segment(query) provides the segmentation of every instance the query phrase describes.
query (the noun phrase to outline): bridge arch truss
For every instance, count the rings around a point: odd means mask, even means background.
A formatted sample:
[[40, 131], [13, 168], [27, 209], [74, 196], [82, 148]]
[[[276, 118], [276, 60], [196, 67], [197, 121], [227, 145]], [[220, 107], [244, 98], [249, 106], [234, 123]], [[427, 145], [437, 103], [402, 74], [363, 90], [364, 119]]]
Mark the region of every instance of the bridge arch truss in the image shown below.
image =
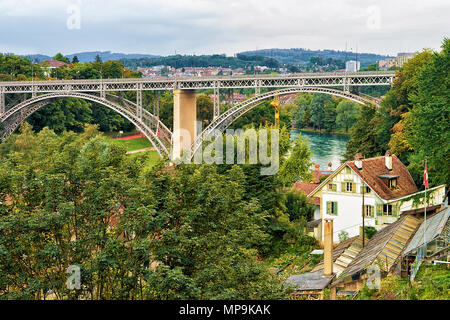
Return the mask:
[[165, 155], [169, 156], [172, 142], [172, 132], [155, 116], [143, 108], [138, 108], [137, 104], [118, 96], [106, 93], [103, 98], [100, 94], [88, 93], [70, 92], [61, 92], [49, 93], [35, 96], [19, 103], [0, 115], [0, 123], [2, 123], [4, 128], [0, 138], [3, 140], [13, 133], [20, 125], [24, 120], [43, 107], [58, 99], [65, 98], [79, 98], [100, 104], [113, 110], [121, 115], [135, 125], [151, 143], [161, 157]]
[[312, 87], [296, 87], [294, 88], [290, 88], [275, 90], [254, 96], [234, 106], [221, 114], [214, 119], [210, 123], [195, 140], [191, 147], [191, 156], [192, 158], [201, 146], [203, 140], [207, 137], [216, 136], [222, 133], [234, 122], [240, 117], [266, 101], [273, 98], [277, 95], [281, 96], [284, 95], [298, 93], [322, 93], [340, 97], [350, 100], [362, 105], [371, 104], [378, 106], [371, 96], [359, 95], [350, 92], [332, 88]]

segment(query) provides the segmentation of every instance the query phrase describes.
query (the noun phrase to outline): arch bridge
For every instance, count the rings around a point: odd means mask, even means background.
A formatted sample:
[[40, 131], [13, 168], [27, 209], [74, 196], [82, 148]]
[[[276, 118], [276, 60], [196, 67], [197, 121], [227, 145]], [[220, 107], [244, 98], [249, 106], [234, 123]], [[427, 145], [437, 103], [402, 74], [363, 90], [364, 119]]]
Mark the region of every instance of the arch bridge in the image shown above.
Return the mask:
[[[208, 134], [222, 132], [241, 116], [266, 100], [273, 98], [275, 94], [282, 95], [303, 92], [323, 93], [346, 98], [361, 104], [375, 103], [372, 97], [350, 92], [350, 88], [356, 86], [368, 86], [391, 85], [395, 76], [394, 72], [374, 72], [349, 73], [343, 72], [319, 73], [308, 73], [284, 75], [228, 76], [214, 77], [139, 79], [57, 80], [35, 81], [0, 82], [0, 106], [1, 140], [5, 139], [17, 129], [21, 122], [41, 108], [58, 99], [72, 97], [98, 103], [117, 112], [134, 124], [152, 144], [159, 154], [173, 159], [178, 158], [183, 150], [193, 153], [197, 150], [203, 138]], [[197, 135], [196, 120], [196, 90], [214, 89], [214, 118], [201, 134]], [[220, 89], [251, 88], [256, 92], [254, 96], [220, 113]], [[169, 90], [174, 92], [173, 133], [159, 120], [159, 91]], [[142, 106], [142, 91], [156, 91], [156, 98], [152, 113]], [[121, 95], [126, 91], [136, 91], [136, 101], [125, 100]], [[263, 88], [270, 90], [261, 94]], [[188, 133], [188, 139], [184, 133]]]

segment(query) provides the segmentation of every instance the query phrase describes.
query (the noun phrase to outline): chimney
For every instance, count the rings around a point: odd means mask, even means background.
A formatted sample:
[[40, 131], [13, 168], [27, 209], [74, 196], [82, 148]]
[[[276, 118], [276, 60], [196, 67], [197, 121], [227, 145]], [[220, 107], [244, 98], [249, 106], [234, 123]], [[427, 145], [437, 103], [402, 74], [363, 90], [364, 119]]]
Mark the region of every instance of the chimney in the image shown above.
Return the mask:
[[320, 165], [319, 164], [315, 164], [315, 171], [318, 172], [320, 167]]
[[392, 170], [392, 153], [388, 150], [387, 152], [386, 150], [385, 159], [385, 165], [388, 170]]
[[363, 156], [359, 153], [357, 153], [354, 158], [354, 162], [356, 167], [360, 170], [361, 170], [363, 165], [362, 166], [362, 162]]
[[333, 219], [329, 218], [325, 218], [325, 223], [324, 230], [325, 228], [324, 243], [324, 276], [331, 276], [333, 273]]
[[332, 171], [332, 162], [329, 162], [328, 165], [328, 171]]

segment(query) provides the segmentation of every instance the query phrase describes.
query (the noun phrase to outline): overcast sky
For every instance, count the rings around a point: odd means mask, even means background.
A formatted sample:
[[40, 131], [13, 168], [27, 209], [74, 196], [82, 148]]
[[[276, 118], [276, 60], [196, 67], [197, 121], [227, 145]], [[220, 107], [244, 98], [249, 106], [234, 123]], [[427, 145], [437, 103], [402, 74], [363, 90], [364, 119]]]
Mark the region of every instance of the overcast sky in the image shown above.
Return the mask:
[[0, 0], [0, 52], [13, 52], [19, 54], [38, 53], [50, 55], [60, 52], [67, 54], [84, 51], [106, 51], [165, 55], [177, 53], [186, 54], [197, 54], [224, 53], [231, 55], [241, 51], [268, 48], [299, 48], [344, 50], [346, 45], [354, 51], [358, 46], [358, 52], [369, 52], [394, 55], [398, 52], [420, 51], [424, 47], [438, 49], [443, 38], [450, 35], [450, 0], [378, 0], [374, 1], [354, 0], [159, 0]]

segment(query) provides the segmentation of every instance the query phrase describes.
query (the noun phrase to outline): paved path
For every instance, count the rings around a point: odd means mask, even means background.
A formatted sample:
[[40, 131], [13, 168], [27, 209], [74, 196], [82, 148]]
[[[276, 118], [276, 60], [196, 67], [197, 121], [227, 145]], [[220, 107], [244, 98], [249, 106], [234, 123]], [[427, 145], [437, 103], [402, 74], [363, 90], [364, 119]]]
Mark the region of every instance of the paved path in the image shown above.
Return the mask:
[[130, 151], [129, 151], [125, 154], [131, 154], [143, 152], [152, 151], [156, 149], [154, 147], [150, 147], [148, 148], [141, 149]]

